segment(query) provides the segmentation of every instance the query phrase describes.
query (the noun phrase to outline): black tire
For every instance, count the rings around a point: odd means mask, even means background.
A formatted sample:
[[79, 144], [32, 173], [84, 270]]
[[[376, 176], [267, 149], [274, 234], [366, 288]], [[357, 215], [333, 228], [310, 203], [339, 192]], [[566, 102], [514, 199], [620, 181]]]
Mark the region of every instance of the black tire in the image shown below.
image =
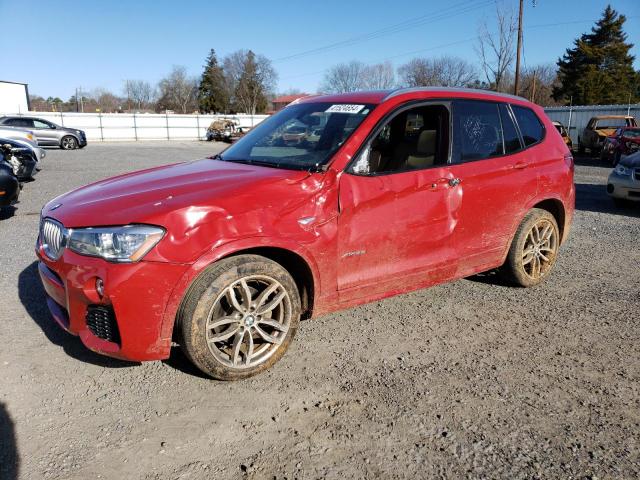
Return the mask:
[[612, 197], [612, 199], [616, 207], [621, 208], [627, 208], [631, 206], [632, 202], [626, 199], [614, 197]]
[[62, 149], [69, 150], [77, 149], [78, 147], [78, 142], [76, 138], [70, 135], [63, 137], [60, 142], [60, 146]]
[[[196, 279], [186, 294], [179, 311], [176, 326], [179, 330], [181, 345], [187, 356], [201, 371], [215, 379], [224, 380], [240, 380], [257, 374], [271, 367], [283, 356], [296, 334], [301, 314], [301, 301], [295, 282], [287, 270], [279, 264], [267, 258], [256, 255], [240, 255], [221, 260], [211, 265]], [[234, 292], [243, 292], [237, 282], [246, 278], [245, 286], [256, 278], [268, 279], [279, 285], [278, 290], [264, 297], [263, 301], [271, 303], [270, 298], [277, 292], [286, 292], [277, 308], [281, 317], [284, 311], [287, 321], [288, 328], [284, 334], [278, 330], [270, 330], [269, 338], [277, 338], [277, 342], [266, 342], [260, 337], [267, 326], [259, 323], [266, 320], [273, 322], [273, 309], [264, 320], [257, 308], [251, 313], [248, 308], [245, 319], [226, 323], [219, 331], [214, 329], [207, 323], [231, 318], [232, 313], [223, 312], [216, 316], [215, 311], [225, 306], [232, 308], [227, 294], [231, 288]], [[260, 352], [260, 348], [264, 350], [264, 360], [255, 365], [248, 365], [253, 352]], [[248, 364], [235, 366], [235, 360], [241, 356], [224, 358], [226, 351], [243, 353], [243, 360]], [[236, 323], [239, 330], [235, 330], [233, 336], [221, 342], [214, 342], [211, 337], [223, 335], [234, 329]], [[235, 341], [229, 348], [226, 344], [238, 338], [241, 334], [237, 349]], [[250, 324], [246, 324], [248, 316], [256, 318]], [[258, 348], [254, 350], [255, 341], [258, 341]], [[245, 338], [251, 346], [245, 345]], [[242, 307], [246, 303], [243, 296]], [[242, 314], [236, 311], [236, 316]]]
[[612, 162], [611, 162], [613, 167], [617, 166], [621, 158], [621, 153], [620, 151], [616, 151], [612, 157]]
[[[558, 225], [553, 215], [545, 210], [535, 208], [527, 213], [517, 230], [512, 241], [505, 263], [501, 268], [500, 272], [505, 280], [514, 285], [522, 287], [531, 287], [537, 285], [546, 279], [556, 262], [560, 240]], [[533, 228], [539, 224], [549, 225], [552, 230], [549, 245], [554, 247], [552, 253], [545, 251], [544, 255], [548, 258], [548, 262], [536, 260], [541, 265], [538, 276], [530, 272], [531, 264], [524, 265], [526, 255], [525, 246], [528, 251], [531, 247], [531, 239], [530, 234], [533, 234]]]

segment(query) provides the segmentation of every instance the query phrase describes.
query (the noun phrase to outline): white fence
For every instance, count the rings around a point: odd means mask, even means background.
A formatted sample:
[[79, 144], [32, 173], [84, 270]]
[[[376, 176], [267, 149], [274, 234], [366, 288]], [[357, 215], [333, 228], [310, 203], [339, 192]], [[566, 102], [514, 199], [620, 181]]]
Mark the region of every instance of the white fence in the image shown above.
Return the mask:
[[640, 115], [640, 104], [633, 104], [629, 105], [610, 105], [578, 106], [545, 107], [544, 110], [548, 117], [552, 120], [561, 122], [566, 128], [567, 126], [574, 145], [577, 145], [579, 135], [581, 135], [588, 122], [592, 117], [602, 115], [628, 115], [635, 116], [637, 120]]
[[243, 114], [233, 115], [159, 114], [140, 113], [136, 114], [114, 114], [62, 112], [31, 112], [27, 115], [49, 120], [62, 126], [76, 128], [85, 131], [89, 141], [138, 140], [187, 140], [204, 139], [207, 128], [212, 121], [219, 118], [224, 118], [236, 120], [242, 128], [251, 128], [265, 119], [268, 115], [247, 115]]

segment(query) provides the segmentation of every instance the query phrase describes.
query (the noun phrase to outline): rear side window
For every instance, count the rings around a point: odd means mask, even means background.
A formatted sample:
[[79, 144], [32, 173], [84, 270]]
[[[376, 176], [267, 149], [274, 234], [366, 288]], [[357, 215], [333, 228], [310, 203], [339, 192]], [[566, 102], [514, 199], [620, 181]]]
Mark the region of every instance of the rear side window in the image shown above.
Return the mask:
[[541, 122], [535, 113], [531, 109], [515, 105], [512, 105], [512, 109], [519, 126], [525, 146], [526, 147], [541, 141], [544, 135], [544, 128]]
[[508, 154], [516, 152], [522, 148], [519, 136], [511, 114], [507, 105], [505, 104], [499, 104], [500, 118], [501, 118], [504, 140], [505, 153]]
[[454, 130], [453, 162], [458, 163], [484, 159], [503, 154], [503, 142], [501, 122], [497, 103], [467, 100], [454, 101]]

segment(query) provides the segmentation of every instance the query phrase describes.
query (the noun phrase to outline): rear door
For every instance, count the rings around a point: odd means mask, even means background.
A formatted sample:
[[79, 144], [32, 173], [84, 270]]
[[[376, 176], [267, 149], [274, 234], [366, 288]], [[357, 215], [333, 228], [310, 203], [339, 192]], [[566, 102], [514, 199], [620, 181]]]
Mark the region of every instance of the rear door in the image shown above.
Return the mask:
[[459, 227], [456, 232], [455, 242], [458, 247], [460, 256], [460, 275], [496, 266], [510, 242], [514, 221], [522, 216], [524, 206], [537, 192], [537, 177], [530, 158], [523, 149], [522, 140], [516, 128], [509, 105], [489, 101], [457, 100], [453, 107], [453, 135], [452, 174], [459, 179], [461, 203], [459, 211]]

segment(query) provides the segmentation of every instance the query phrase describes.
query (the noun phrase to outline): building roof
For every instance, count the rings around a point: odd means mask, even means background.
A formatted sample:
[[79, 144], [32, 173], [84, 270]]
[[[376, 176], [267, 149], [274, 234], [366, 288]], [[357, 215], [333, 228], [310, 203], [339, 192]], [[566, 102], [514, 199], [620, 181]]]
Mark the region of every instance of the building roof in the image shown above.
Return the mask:
[[285, 103], [287, 104], [304, 97], [306, 97], [310, 95], [306, 93], [299, 93], [301, 94], [284, 95], [276, 98], [272, 100], [272, 103]]

